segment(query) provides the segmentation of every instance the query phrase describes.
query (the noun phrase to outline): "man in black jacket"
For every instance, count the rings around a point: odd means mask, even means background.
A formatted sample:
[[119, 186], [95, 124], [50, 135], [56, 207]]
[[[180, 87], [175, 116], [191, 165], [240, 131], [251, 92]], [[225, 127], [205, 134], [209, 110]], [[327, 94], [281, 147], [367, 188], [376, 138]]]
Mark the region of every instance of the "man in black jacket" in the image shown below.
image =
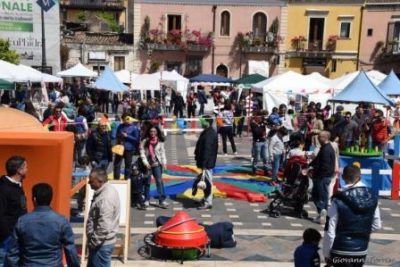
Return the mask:
[[204, 198], [199, 209], [211, 209], [213, 196], [212, 191], [212, 170], [215, 166], [217, 157], [218, 147], [217, 133], [212, 127], [213, 119], [207, 115], [200, 118], [200, 123], [204, 129], [201, 134], [196, 144], [195, 153], [194, 151], [195, 156], [196, 164], [198, 168], [202, 169], [204, 182], [205, 182], [206, 186], [204, 190]]
[[315, 159], [310, 164], [313, 168], [313, 180], [312, 197], [316, 207], [319, 215], [313, 221], [320, 224], [325, 224], [328, 206], [329, 186], [331, 182], [334, 177], [335, 171], [335, 158], [336, 160], [335, 152], [332, 146], [329, 141], [330, 139], [330, 133], [326, 131], [323, 131], [319, 134], [318, 139], [321, 147]]
[[26, 202], [26, 198], [22, 186], [22, 182], [27, 172], [27, 163], [24, 157], [18, 156], [13, 156], [6, 161], [6, 169], [7, 175], [0, 178], [0, 267], [4, 267], [5, 256], [10, 240], [13, 229], [19, 217], [27, 213]]
[[93, 167], [94, 168], [98, 167], [107, 170], [110, 162], [112, 162], [111, 139], [110, 135], [107, 131], [107, 123], [100, 121], [98, 127], [96, 131], [92, 131], [88, 138], [86, 146], [86, 150]]
[[[177, 118], [182, 118], [183, 116], [183, 110], [185, 106], [185, 103], [183, 98], [180, 92], [177, 92], [177, 93], [173, 100], [174, 112], [174, 114]], [[178, 116], [179, 114], [179, 117]]]

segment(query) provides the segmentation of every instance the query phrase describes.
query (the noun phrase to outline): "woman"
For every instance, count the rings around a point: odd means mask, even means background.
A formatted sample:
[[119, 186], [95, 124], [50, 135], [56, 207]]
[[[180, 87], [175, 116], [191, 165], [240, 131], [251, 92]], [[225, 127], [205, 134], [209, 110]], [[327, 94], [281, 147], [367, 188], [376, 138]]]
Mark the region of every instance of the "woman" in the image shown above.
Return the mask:
[[[165, 200], [166, 198], [164, 186], [162, 179], [162, 175], [163, 167], [166, 166], [166, 158], [164, 144], [164, 138], [162, 134], [160, 129], [156, 126], [151, 126], [145, 136], [145, 137], [140, 144], [140, 158], [145, 168], [153, 175], [156, 182], [156, 185], [159, 198], [159, 207], [165, 209], [167, 208], [168, 204]], [[149, 206], [149, 193], [150, 189], [151, 175], [149, 174], [146, 180], [144, 193], [145, 191], [145, 198], [146, 196], [145, 206]]]
[[226, 156], [227, 154], [227, 139], [228, 137], [231, 144], [231, 145], [233, 153], [235, 156], [237, 154], [236, 149], [236, 147], [233, 135], [233, 122], [234, 118], [230, 102], [226, 100], [225, 104], [224, 109], [220, 114], [220, 118], [221, 117], [223, 121], [223, 125], [220, 128], [220, 133], [222, 137], [223, 145], [223, 152]]

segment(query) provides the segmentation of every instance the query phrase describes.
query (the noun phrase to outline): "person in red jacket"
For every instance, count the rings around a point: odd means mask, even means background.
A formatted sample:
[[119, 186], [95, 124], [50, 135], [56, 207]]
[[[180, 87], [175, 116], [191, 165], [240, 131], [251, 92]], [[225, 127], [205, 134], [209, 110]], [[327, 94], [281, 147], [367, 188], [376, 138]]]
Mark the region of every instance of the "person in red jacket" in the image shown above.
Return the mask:
[[57, 105], [54, 110], [54, 111], [53, 115], [49, 116], [47, 119], [43, 121], [43, 125], [48, 127], [50, 131], [65, 131], [68, 122], [66, 117], [62, 114], [62, 108], [64, 108], [60, 105]]
[[373, 143], [373, 147], [377, 147], [382, 150], [384, 150], [387, 143], [390, 138], [390, 130], [388, 121], [384, 118], [383, 113], [381, 110], [376, 110], [372, 121], [371, 130], [371, 134]]

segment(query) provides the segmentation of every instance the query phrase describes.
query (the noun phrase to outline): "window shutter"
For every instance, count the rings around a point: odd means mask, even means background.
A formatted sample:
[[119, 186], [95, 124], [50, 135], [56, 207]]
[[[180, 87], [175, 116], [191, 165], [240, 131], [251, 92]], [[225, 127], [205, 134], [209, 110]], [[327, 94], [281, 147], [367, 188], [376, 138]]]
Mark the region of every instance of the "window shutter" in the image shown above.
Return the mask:
[[395, 22], [389, 22], [388, 25], [387, 37], [386, 44], [387, 51], [388, 53], [392, 53], [393, 52], [394, 42], [393, 44], [394, 40], [395, 26]]

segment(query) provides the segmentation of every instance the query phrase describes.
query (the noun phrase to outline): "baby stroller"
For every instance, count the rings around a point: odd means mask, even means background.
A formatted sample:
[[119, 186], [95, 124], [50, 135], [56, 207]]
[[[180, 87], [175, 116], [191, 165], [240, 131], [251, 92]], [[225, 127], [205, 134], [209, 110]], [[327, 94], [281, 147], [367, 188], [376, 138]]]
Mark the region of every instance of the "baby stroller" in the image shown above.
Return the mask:
[[284, 171], [284, 175], [286, 179], [285, 183], [282, 184], [282, 188], [275, 191], [275, 195], [272, 201], [269, 206], [268, 212], [271, 217], [280, 217], [282, 208], [286, 208], [293, 209], [295, 214], [300, 218], [307, 218], [308, 214], [306, 210], [304, 210], [304, 206], [308, 201], [308, 190], [309, 182], [307, 174], [307, 158], [300, 156], [296, 156], [291, 158], [287, 161], [286, 166]]

